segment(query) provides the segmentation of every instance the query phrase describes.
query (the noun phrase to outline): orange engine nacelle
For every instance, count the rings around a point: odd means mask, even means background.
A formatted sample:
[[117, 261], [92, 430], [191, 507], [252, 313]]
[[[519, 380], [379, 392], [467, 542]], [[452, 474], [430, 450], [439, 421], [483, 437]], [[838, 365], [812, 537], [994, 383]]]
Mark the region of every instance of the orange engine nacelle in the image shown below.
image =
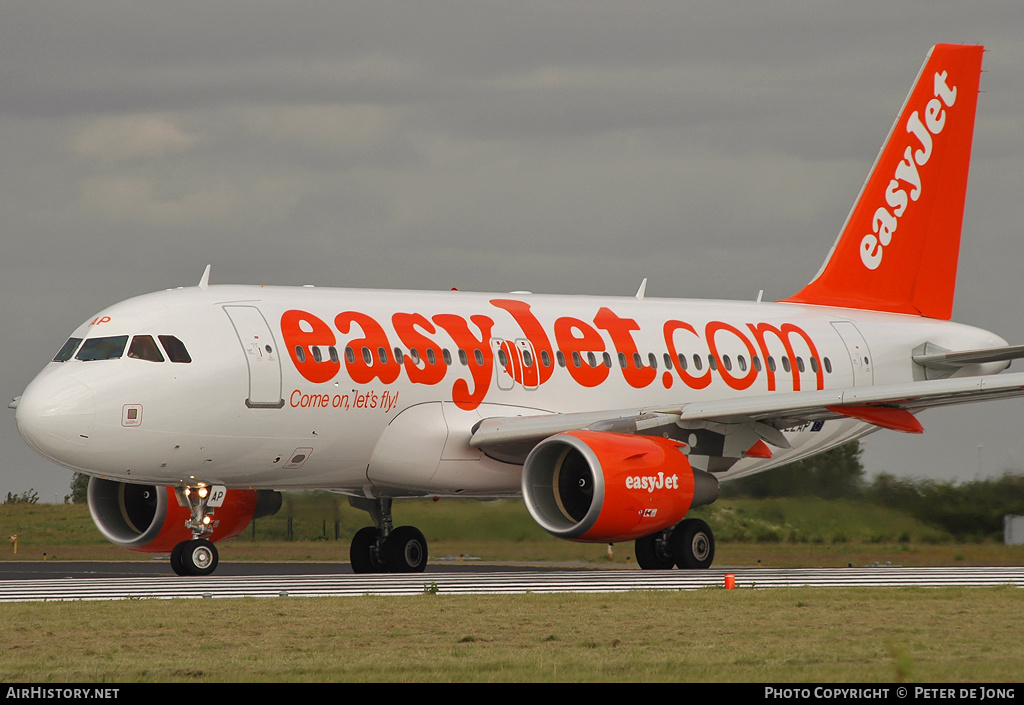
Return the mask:
[[552, 436], [539, 443], [528, 456], [523, 469], [522, 487], [528, 510], [542, 528], [559, 538], [592, 542], [619, 542], [650, 535], [679, 523], [691, 508], [711, 503], [718, 497], [719, 485], [715, 477], [701, 470], [694, 470], [681, 450], [683, 444], [663, 438], [591, 431], [572, 431]]
[[[189, 507], [180, 504], [173, 488], [160, 486], [133, 484], [91, 477], [88, 488], [88, 505], [95, 525], [108, 540], [122, 547], [141, 552], [168, 552], [178, 543], [192, 539], [192, 532], [184, 526], [190, 515]], [[273, 515], [281, 506], [281, 494], [271, 490], [227, 490], [222, 503], [211, 511], [213, 533], [207, 537], [213, 543], [236, 536], [247, 526], [252, 519]]]

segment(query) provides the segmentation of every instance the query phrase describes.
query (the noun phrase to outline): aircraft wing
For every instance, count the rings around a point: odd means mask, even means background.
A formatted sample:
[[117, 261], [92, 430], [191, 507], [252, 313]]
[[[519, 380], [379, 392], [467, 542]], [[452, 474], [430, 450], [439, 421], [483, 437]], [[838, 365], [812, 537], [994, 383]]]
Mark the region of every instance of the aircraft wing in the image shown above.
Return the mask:
[[926, 409], [957, 404], [1024, 396], [1024, 372], [1001, 375], [938, 379], [908, 383], [798, 392], [785, 392], [730, 399], [688, 402], [677, 406], [626, 409], [592, 412], [483, 419], [473, 430], [470, 445], [507, 460], [521, 462], [536, 443], [556, 433], [574, 430], [592, 430], [635, 434], [671, 424], [688, 429], [706, 429], [727, 433], [730, 428], [745, 428], [769, 444], [782, 448], [791, 447], [780, 430], [810, 422], [851, 417], [883, 428], [919, 434], [923, 429], [913, 415]]

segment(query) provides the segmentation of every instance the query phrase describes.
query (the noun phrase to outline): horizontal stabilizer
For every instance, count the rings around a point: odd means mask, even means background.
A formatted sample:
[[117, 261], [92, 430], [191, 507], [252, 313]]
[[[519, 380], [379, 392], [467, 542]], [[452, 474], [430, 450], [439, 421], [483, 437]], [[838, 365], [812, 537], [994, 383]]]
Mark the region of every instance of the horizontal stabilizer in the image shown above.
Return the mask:
[[929, 352], [913, 355], [912, 359], [916, 363], [930, 369], [953, 370], [968, 365], [1010, 361], [1024, 357], [1024, 345], [1002, 347], [977, 350], [949, 352], [951, 351]]

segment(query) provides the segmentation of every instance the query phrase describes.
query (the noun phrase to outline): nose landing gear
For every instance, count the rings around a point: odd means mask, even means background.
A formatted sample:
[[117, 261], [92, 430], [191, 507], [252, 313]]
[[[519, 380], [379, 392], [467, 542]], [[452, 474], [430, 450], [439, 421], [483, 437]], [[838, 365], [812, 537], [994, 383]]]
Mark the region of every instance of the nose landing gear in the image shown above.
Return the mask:
[[212, 574], [218, 565], [219, 557], [217, 549], [207, 537], [213, 533], [211, 522], [211, 514], [208, 510], [210, 492], [208, 486], [200, 485], [195, 487], [189, 486], [175, 490], [178, 497], [188, 504], [192, 517], [184, 524], [192, 533], [194, 539], [178, 543], [171, 552], [170, 562], [172, 569], [178, 576], [203, 576]]

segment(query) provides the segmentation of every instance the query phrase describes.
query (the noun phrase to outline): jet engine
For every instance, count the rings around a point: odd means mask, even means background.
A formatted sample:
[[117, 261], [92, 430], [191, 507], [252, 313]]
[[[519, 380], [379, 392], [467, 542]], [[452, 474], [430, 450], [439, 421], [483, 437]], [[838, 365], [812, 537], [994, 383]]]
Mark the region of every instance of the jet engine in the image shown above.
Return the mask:
[[571, 431], [549, 437], [536, 446], [526, 459], [522, 479], [523, 495], [530, 513], [544, 529], [559, 538], [590, 542], [620, 542], [650, 535], [678, 524], [691, 508], [713, 503], [719, 494], [718, 480], [708, 473], [693, 469], [682, 451], [683, 444], [666, 438], [591, 431]]
[[[179, 502], [174, 489], [170, 487], [126, 483], [92, 477], [88, 486], [88, 505], [95, 525], [108, 540], [122, 547], [141, 552], [169, 552], [178, 544], [192, 539], [192, 532], [184, 526], [190, 515], [189, 507]], [[236, 536], [254, 519], [273, 515], [280, 509], [282, 502], [280, 493], [270, 490], [227, 490], [221, 504], [213, 509], [211, 520], [213, 532], [208, 538], [213, 543]]]

